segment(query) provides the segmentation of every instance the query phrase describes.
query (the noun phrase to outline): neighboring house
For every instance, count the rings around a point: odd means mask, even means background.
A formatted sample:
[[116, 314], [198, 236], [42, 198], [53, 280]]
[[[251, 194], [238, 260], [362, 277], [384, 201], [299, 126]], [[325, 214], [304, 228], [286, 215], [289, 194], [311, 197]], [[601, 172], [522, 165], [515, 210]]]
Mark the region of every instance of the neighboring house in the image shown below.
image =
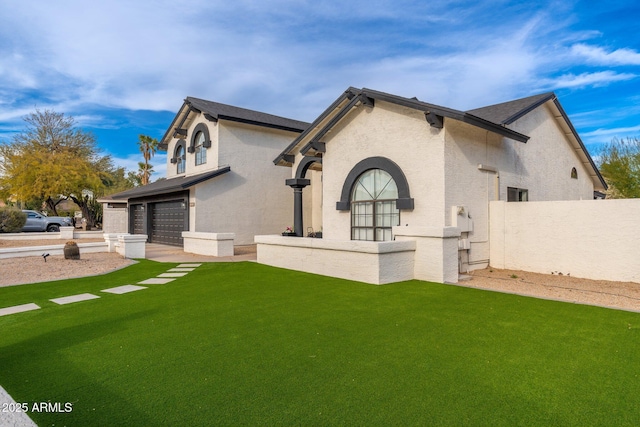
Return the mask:
[[[187, 97], [159, 144], [159, 149], [167, 152], [167, 178], [100, 199], [105, 208], [103, 226], [105, 233], [147, 234], [149, 242], [183, 246], [185, 236], [205, 239], [231, 238], [236, 245], [251, 244], [256, 234], [280, 233], [291, 222], [293, 201], [283, 183], [289, 174], [288, 170], [274, 167], [270, 161], [307, 127], [307, 123], [200, 99]], [[201, 253], [206, 253], [206, 244], [195, 243]]]
[[489, 264], [489, 202], [494, 200], [523, 201], [587, 200], [594, 198], [594, 191], [604, 192], [606, 184], [555, 95], [547, 93], [464, 112], [373, 90], [349, 88], [274, 160], [274, 164], [291, 168], [286, 185], [293, 189], [295, 228], [298, 236], [305, 236], [308, 228], [322, 231], [322, 240], [276, 236], [257, 236], [259, 262], [271, 265], [375, 283], [384, 283], [415, 278], [427, 280], [457, 282], [458, 273], [485, 267]]

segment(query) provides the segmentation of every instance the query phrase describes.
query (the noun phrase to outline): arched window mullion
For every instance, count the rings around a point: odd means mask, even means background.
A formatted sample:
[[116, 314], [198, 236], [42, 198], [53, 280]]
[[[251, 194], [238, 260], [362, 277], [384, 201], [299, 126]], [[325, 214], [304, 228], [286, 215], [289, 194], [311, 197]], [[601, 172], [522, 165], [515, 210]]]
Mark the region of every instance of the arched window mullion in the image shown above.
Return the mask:
[[[396, 205], [396, 201], [398, 197], [398, 191], [394, 180], [386, 171], [379, 169], [371, 169], [361, 174], [357, 179], [351, 195], [351, 239], [356, 240], [368, 240], [379, 241], [392, 239], [391, 230], [393, 225], [399, 225], [399, 211]], [[384, 195], [384, 199], [379, 198], [386, 190], [392, 182], [394, 191], [389, 191]], [[367, 199], [362, 198], [364, 192], [368, 195]], [[385, 184], [377, 191], [382, 181]], [[358, 191], [361, 187], [365, 192]]]

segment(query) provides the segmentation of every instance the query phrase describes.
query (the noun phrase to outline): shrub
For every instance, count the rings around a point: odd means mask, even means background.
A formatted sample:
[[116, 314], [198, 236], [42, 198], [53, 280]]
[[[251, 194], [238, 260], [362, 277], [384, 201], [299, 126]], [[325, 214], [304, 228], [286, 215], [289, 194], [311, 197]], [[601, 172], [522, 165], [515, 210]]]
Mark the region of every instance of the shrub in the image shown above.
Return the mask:
[[9, 233], [16, 232], [20, 232], [23, 227], [26, 223], [27, 215], [20, 210], [15, 208], [7, 207], [0, 207], [0, 232]]

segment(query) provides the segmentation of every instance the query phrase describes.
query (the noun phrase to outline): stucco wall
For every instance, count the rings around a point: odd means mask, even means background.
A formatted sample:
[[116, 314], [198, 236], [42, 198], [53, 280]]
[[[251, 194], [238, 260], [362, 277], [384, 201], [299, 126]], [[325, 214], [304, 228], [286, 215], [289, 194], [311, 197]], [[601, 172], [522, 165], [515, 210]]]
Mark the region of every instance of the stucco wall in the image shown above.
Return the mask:
[[517, 203], [491, 202], [491, 246], [490, 250], [491, 266], [550, 274], [556, 272], [582, 278], [640, 282], [640, 258], [638, 254], [636, 233], [640, 228], [640, 199], [622, 200], [561, 201]]
[[[571, 144], [553, 116], [548, 106], [545, 104], [526, 115], [508, 127], [530, 136], [530, 140], [525, 144], [509, 141], [504, 146], [504, 155], [501, 161], [495, 164], [500, 169], [501, 191], [501, 199], [506, 201], [506, 186], [529, 189], [529, 201], [565, 200], [593, 200], [594, 184]], [[578, 179], [571, 179], [571, 168], [576, 167], [578, 174]]]
[[338, 126], [325, 136], [326, 152], [323, 156], [323, 238], [337, 240], [350, 240], [350, 214], [336, 209], [346, 177], [354, 166], [363, 159], [376, 156], [386, 157], [397, 164], [405, 174], [414, 203], [414, 211], [402, 210], [400, 214], [401, 225], [416, 226], [444, 226], [444, 189], [443, 132], [430, 127], [426, 121], [423, 113], [410, 109], [377, 100], [374, 108], [360, 106], [353, 112], [340, 122]]
[[[516, 122], [511, 127], [529, 136], [530, 140], [526, 143], [517, 142], [467, 124], [451, 120], [445, 120], [446, 135], [445, 140], [445, 183], [446, 191], [445, 214], [447, 225], [451, 225], [451, 207], [456, 206], [466, 206], [473, 222], [473, 230], [461, 236], [470, 240], [471, 250], [462, 252], [462, 271], [485, 267], [489, 259], [489, 200], [507, 200], [507, 187], [527, 189], [530, 201], [592, 199], [594, 186], [592, 181], [573, 148], [562, 132], [547, 106], [541, 106]], [[477, 169], [479, 164], [493, 168], [496, 172]], [[578, 179], [571, 178], [571, 170], [574, 166], [578, 172]]]
[[276, 167], [271, 161], [296, 137], [296, 133], [275, 130], [232, 122], [220, 121], [218, 125], [218, 162], [231, 166], [231, 171], [196, 186], [192, 192], [193, 198], [192, 216], [193, 226], [189, 231], [223, 233], [235, 233], [236, 237], [235, 244], [251, 244], [256, 234], [279, 234], [288, 226], [292, 225], [293, 217], [293, 190], [285, 185], [285, 180], [289, 177], [290, 169], [283, 167]]
[[128, 208], [110, 208], [107, 203], [103, 203], [103, 220], [102, 229], [104, 233], [128, 233]]
[[257, 261], [262, 264], [289, 269], [374, 284], [385, 284], [413, 279], [414, 254], [416, 245], [414, 241], [393, 242], [335, 241], [312, 238], [288, 237], [276, 236], [256, 236], [257, 250]]
[[[202, 114], [199, 114], [190, 124], [187, 129], [187, 133], [185, 149], [186, 154], [185, 175], [193, 175], [208, 171], [217, 169], [219, 165], [224, 165], [219, 161], [218, 144], [218, 133], [219, 123], [206, 120]], [[205, 124], [209, 132], [209, 136], [211, 141], [211, 147], [206, 149], [206, 163], [196, 166], [195, 161], [195, 152], [190, 154], [187, 150], [191, 143], [194, 128], [201, 123]], [[174, 138], [168, 143], [167, 154], [167, 178], [178, 176], [176, 163], [171, 163], [171, 159], [174, 155], [176, 145], [179, 139]]]

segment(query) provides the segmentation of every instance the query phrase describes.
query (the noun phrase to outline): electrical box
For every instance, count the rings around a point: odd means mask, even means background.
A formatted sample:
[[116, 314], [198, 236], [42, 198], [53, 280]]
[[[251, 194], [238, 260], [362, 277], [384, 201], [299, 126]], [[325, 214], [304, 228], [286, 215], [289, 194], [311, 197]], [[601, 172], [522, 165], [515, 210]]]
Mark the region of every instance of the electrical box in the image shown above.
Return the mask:
[[467, 206], [452, 206], [451, 210], [452, 226], [457, 227], [463, 232], [469, 232], [473, 231], [473, 222], [469, 214]]

